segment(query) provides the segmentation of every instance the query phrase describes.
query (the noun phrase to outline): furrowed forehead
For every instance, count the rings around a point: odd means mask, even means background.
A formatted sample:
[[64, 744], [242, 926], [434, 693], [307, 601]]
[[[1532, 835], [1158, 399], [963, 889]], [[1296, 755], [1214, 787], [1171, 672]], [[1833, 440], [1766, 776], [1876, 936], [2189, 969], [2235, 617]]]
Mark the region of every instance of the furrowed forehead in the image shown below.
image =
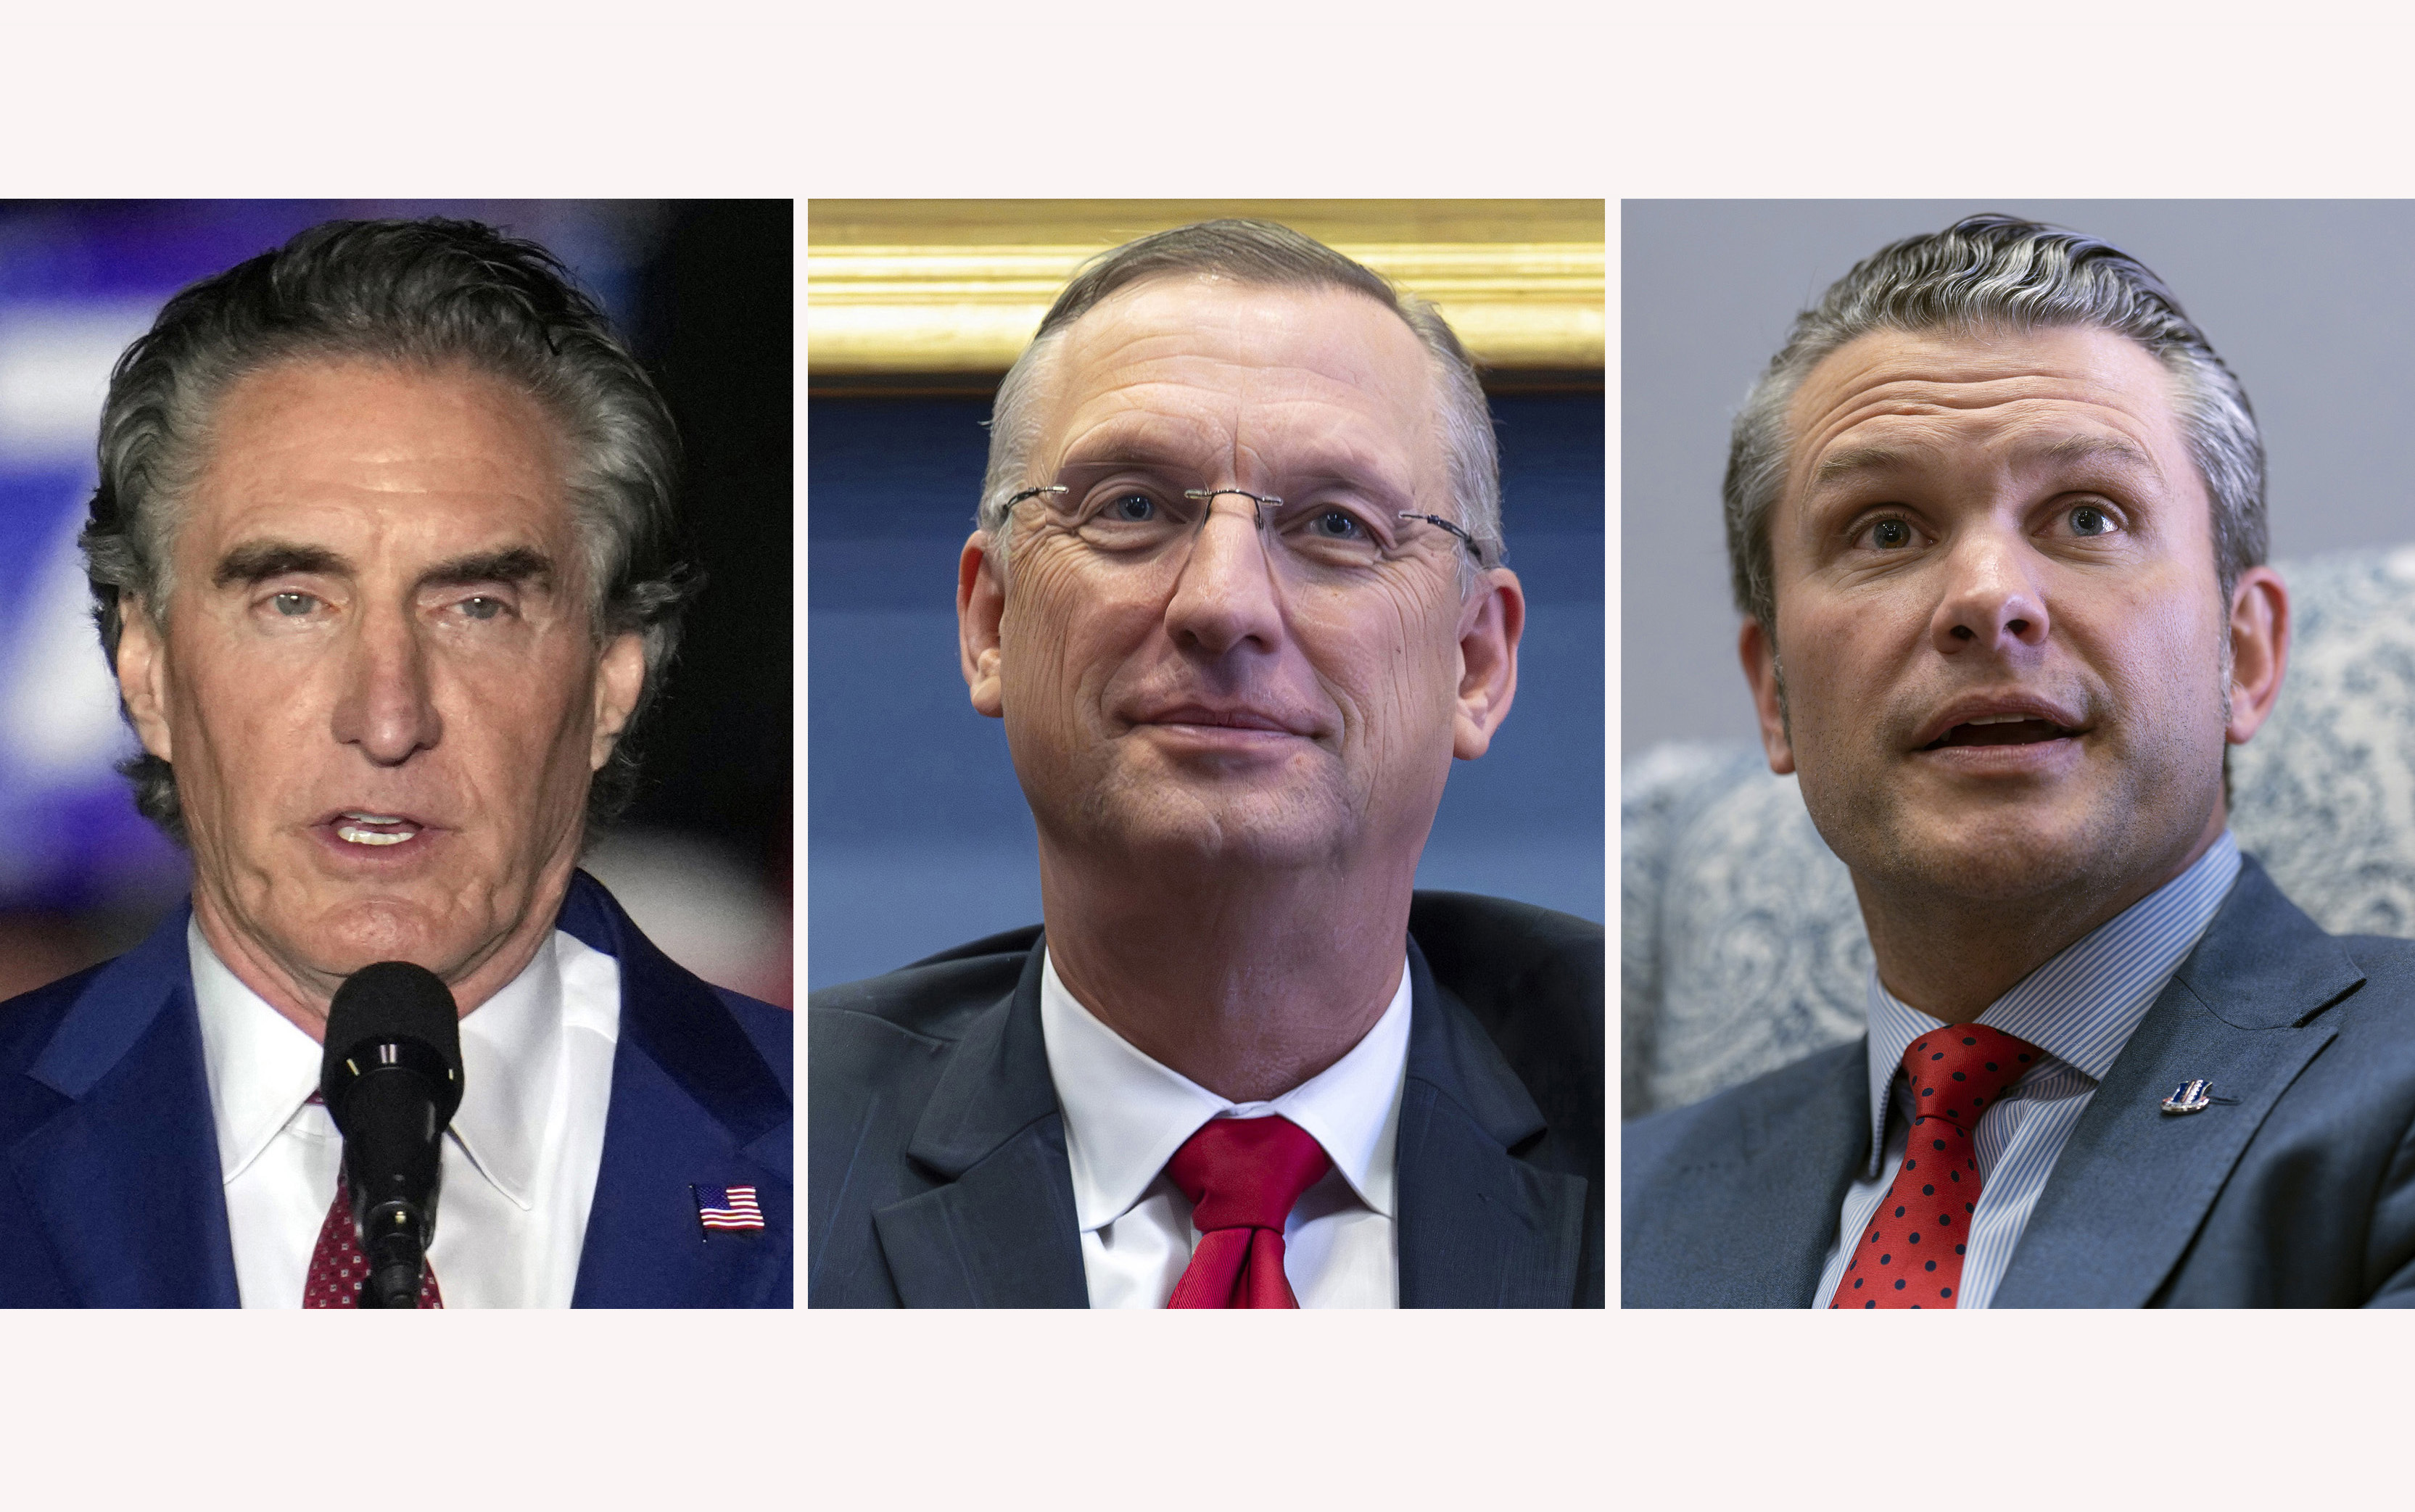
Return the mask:
[[1121, 291], [1065, 328], [1050, 359], [1037, 462], [1119, 448], [1175, 461], [1205, 462], [1257, 442], [1281, 450], [1282, 466], [1333, 472], [1365, 472], [1395, 457], [1439, 463], [1441, 442], [1432, 419], [1437, 396], [1431, 354], [1401, 318], [1361, 293], [1342, 288], [1267, 288], [1204, 279], [1161, 279]]
[[2167, 482], [2185, 449], [2178, 383], [2166, 365], [2130, 337], [2094, 327], [2055, 327], [2033, 331], [1877, 331], [1846, 344], [1816, 363], [1791, 397], [1787, 412], [1789, 495], [1808, 496], [1866, 477], [1934, 466], [1983, 445], [2010, 465], [2138, 471]]

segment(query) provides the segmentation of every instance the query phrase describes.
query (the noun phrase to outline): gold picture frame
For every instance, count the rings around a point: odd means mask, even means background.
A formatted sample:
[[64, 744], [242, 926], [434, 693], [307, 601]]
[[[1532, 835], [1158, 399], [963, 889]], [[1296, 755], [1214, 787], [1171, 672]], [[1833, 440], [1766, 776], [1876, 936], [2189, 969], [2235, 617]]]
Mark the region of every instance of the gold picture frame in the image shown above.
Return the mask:
[[1205, 218], [1236, 216], [1278, 220], [1331, 246], [1439, 307], [1496, 386], [1599, 384], [1606, 351], [1606, 208], [1603, 201], [814, 200], [807, 204], [808, 376], [817, 390], [971, 384], [997, 379], [1021, 351], [1064, 282], [1086, 259], [1135, 236]]

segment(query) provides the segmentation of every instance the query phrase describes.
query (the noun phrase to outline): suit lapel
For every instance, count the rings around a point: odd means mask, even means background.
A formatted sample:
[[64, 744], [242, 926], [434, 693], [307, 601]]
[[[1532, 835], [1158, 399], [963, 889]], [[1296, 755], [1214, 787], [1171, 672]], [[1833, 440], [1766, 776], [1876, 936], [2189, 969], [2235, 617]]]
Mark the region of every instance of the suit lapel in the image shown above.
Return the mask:
[[[621, 1011], [604, 1145], [573, 1300], [574, 1307], [733, 1307], [793, 1305], [793, 1115], [788, 1090], [722, 1000], [705, 984], [661, 954], [598, 885], [580, 874], [564, 906], [560, 927], [619, 960]], [[691, 1189], [695, 1186], [755, 1186], [765, 1229], [705, 1234]]]
[[1802, 1309], [1811, 1305], [1830, 1248], [1838, 1239], [1844, 1194], [1870, 1159], [1870, 1113], [1867, 1037], [1817, 1054], [1730, 1094], [1699, 1114], [1676, 1113], [1665, 1117], [1720, 1119], [1700, 1130], [1673, 1175], [1674, 1190], [1655, 1188], [1642, 1196], [1658, 1208], [1652, 1222], [1639, 1226], [1629, 1211], [1622, 1256], [1622, 1290], [1627, 1305]]
[[[2251, 859], [2202, 941], [2151, 1009], [2096, 1091], [2052, 1173], [1994, 1298], [1994, 1306], [2138, 1307], [2152, 1301], [2194, 1237], [2249, 1141], [2282, 1093], [2336, 1032], [2318, 1015], [2364, 981], [2346, 952], [2284, 897]], [[2182, 1082], [2207, 1078], [2218, 1101], [2200, 1113], [2170, 1115], [2160, 1101]]]
[[1041, 951], [1034, 945], [1014, 993], [982, 1016], [957, 1044], [908, 1145], [908, 1157], [941, 1177], [943, 1184], [874, 1212], [876, 1234], [901, 1302], [908, 1307], [1084, 1308], [1088, 1302], [1061, 1115], [1049, 1072], [1040, 1014]]
[[26, 1074], [65, 1100], [58, 1111], [19, 1138], [7, 1152], [11, 1174], [39, 1220], [76, 1303], [98, 1307], [233, 1307], [239, 1303], [199, 1025], [190, 987], [185, 936], [187, 910], [179, 909], [136, 950], [95, 974]]
[[1511, 1153], [1546, 1132], [1544, 1118], [1523, 1086], [1466, 1008], [1437, 986], [1420, 951], [1409, 943], [1413, 1013], [1397, 1143], [1399, 1301], [1402, 1308], [1558, 1308], [1572, 1305], [1582, 1264], [1587, 1182], [1583, 1178], [1531, 1165]]

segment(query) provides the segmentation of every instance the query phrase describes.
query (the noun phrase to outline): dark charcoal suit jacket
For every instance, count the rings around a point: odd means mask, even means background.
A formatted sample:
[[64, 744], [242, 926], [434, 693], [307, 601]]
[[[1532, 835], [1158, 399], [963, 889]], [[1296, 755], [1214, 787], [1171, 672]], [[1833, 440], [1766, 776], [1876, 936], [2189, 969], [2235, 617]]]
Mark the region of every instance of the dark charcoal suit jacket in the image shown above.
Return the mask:
[[[187, 908], [178, 909], [129, 954], [0, 1005], [0, 1307], [235, 1307], [239, 1300], [187, 947]], [[594, 879], [577, 876], [557, 926], [619, 961], [622, 1002], [603, 1150], [573, 1301], [578, 1307], [783, 1307], [793, 1306], [793, 1016], [786, 1010], [708, 985], [660, 954]], [[756, 1185], [766, 1230], [704, 1238], [689, 1185]]]
[[[1062, 1120], [1047, 1065], [1040, 1018], [1041, 931], [1034, 927], [983, 939], [885, 976], [814, 994], [809, 1006], [808, 1305], [818, 1307], [1087, 1307], [1088, 1302]], [[1402, 1307], [1598, 1307], [1604, 1303], [1604, 954], [1599, 924], [1522, 905], [1460, 893], [1418, 892], [1412, 908], [1408, 949], [1413, 1013], [1398, 1144], [1398, 1281]]]
[[[2326, 935], [2289, 902], [2251, 858], [2202, 939], [2140, 1023], [2072, 1132], [1993, 1298], [1994, 1307], [2278, 1306], [2415, 1305], [2415, 941]], [[1644, 1307], [1806, 1307], [1811, 1302], [1849, 1182], [1868, 1159], [1870, 1115], [1864, 1040], [1832, 1049], [1694, 1105], [1641, 1118], [1623, 1129], [1622, 1304]], [[2196, 1077], [2212, 1081], [2214, 1104], [2198, 1114], [2165, 1114], [2161, 1100]]]

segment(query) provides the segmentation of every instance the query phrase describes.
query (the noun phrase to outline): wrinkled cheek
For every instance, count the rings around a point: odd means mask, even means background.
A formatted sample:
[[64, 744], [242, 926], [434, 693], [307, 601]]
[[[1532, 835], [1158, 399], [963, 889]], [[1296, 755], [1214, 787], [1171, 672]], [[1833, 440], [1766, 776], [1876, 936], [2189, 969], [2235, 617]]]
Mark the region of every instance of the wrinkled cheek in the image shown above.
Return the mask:
[[1353, 661], [1372, 674], [1328, 681], [1328, 690], [1342, 715], [1344, 767], [1352, 775], [1356, 805], [1364, 811], [1392, 798], [1406, 798], [1400, 790], [1406, 786], [1422, 791], [1439, 787], [1451, 767], [1457, 685], [1456, 642], [1435, 646], [1429, 636], [1411, 635], [1412, 626], [1396, 624], [1398, 635], [1358, 644]]

